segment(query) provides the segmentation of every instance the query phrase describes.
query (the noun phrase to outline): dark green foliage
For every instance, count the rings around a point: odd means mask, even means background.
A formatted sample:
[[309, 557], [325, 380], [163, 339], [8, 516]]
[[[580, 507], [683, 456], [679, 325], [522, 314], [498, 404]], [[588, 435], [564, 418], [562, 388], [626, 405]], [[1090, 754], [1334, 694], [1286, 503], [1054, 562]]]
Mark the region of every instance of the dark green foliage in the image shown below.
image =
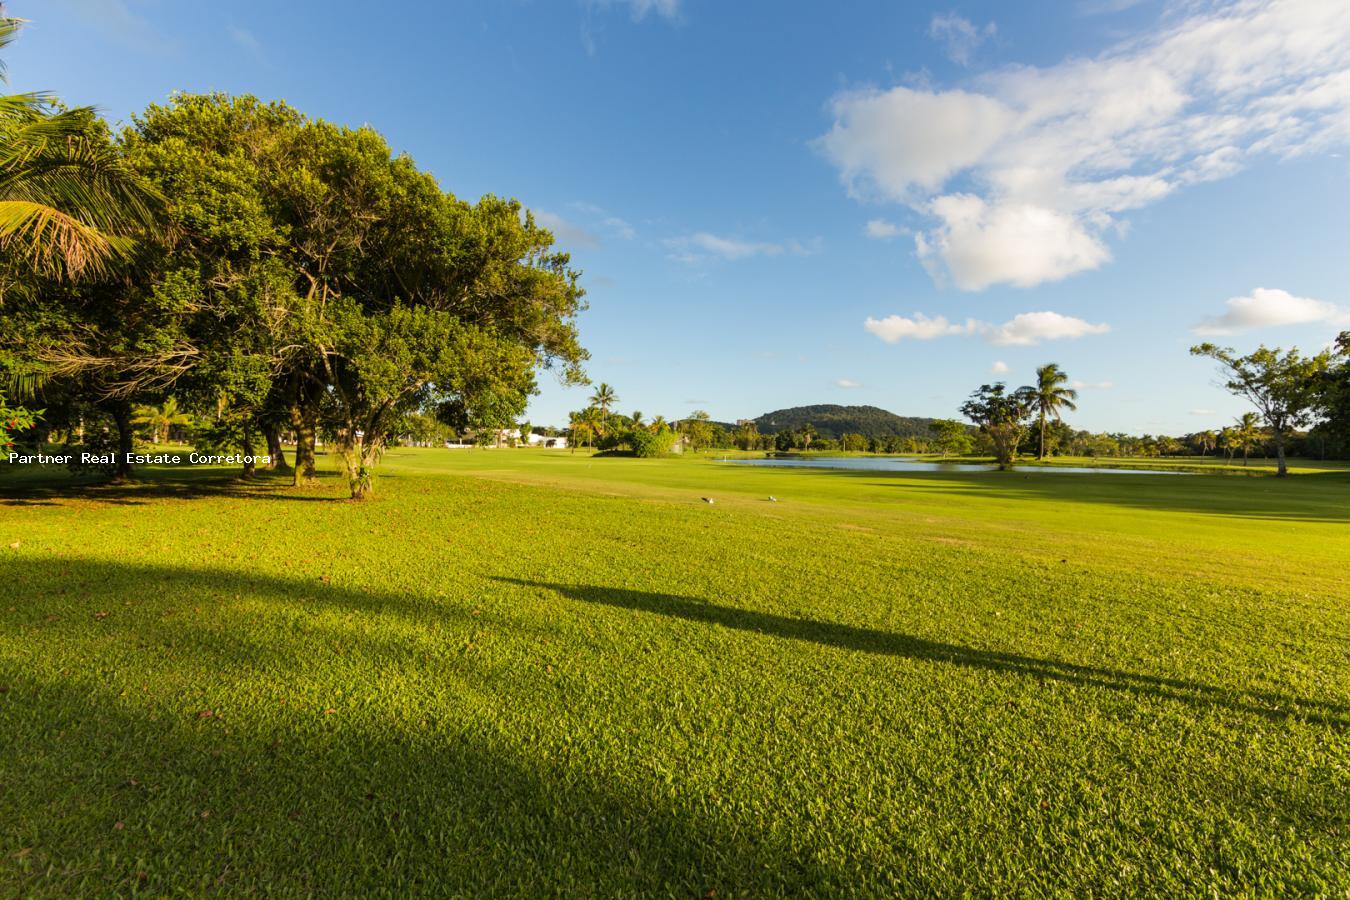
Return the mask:
[[635, 456], [647, 458], [657, 457], [669, 454], [677, 436], [675, 432], [669, 429], [663, 428], [655, 432], [645, 429], [636, 429], [629, 433], [626, 441], [632, 449]]
[[845, 433], [857, 433], [869, 438], [890, 436], [926, 438], [930, 433], [931, 418], [900, 416], [874, 406], [846, 406], [826, 404], [788, 408], [767, 413], [753, 420], [759, 431], [766, 434], [774, 434], [786, 431], [799, 431], [808, 423], [814, 427], [820, 437], [838, 440]]
[[999, 468], [1004, 470], [1012, 463], [1026, 434], [1029, 419], [1036, 408], [1036, 390], [1026, 385], [1008, 393], [1004, 382], [983, 385], [973, 393], [968, 401], [962, 405], [961, 412], [976, 425], [990, 439]]

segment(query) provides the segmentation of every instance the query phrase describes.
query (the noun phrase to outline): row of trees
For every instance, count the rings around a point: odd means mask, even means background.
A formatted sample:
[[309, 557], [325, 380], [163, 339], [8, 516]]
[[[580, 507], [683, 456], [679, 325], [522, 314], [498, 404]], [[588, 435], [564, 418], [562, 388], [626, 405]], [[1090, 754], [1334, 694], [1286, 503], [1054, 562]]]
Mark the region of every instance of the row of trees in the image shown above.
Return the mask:
[[[1179, 438], [1146, 435], [1092, 434], [1071, 429], [1062, 420], [1062, 411], [1076, 409], [1077, 393], [1067, 386], [1067, 375], [1054, 363], [1037, 368], [1037, 384], [1009, 390], [1004, 382], [982, 385], [960, 409], [979, 429], [977, 444], [984, 443], [1004, 469], [1032, 443], [1039, 459], [1056, 448], [1076, 456], [1164, 456], [1223, 452], [1231, 459], [1240, 453], [1245, 462], [1253, 449], [1270, 450], [1277, 460], [1277, 474], [1287, 475], [1287, 456], [1292, 449], [1309, 456], [1350, 455], [1350, 332], [1343, 332], [1333, 347], [1308, 357], [1295, 348], [1287, 351], [1262, 347], [1246, 355], [1208, 343], [1193, 346], [1190, 353], [1218, 361], [1225, 388], [1257, 408], [1217, 431], [1201, 431]], [[935, 422], [938, 446], [952, 456], [983, 449], [969, 446], [958, 421]], [[1311, 432], [1299, 431], [1313, 425]]]
[[[59, 112], [51, 101], [9, 98], [0, 105], [0, 189], [8, 191], [0, 208], [0, 368], [7, 384], [23, 389], [48, 429], [84, 423], [82, 434], [112, 433], [120, 461], [116, 475], [128, 476], [137, 406], [161, 407], [173, 397], [207, 426], [198, 430], [211, 444], [280, 460], [283, 432], [295, 439], [295, 482], [313, 478], [316, 441], [326, 434], [339, 455], [352, 497], [363, 498], [372, 491], [375, 467], [386, 444], [426, 416], [457, 430], [508, 426], [522, 414], [540, 368], [552, 369], [567, 383], [585, 381], [575, 321], [584, 295], [568, 256], [516, 201], [487, 196], [474, 204], [457, 199], [369, 127], [351, 129], [306, 116], [286, 104], [239, 96], [178, 94], [166, 105], [152, 105], [116, 136], [88, 110]], [[34, 209], [35, 196], [51, 200], [45, 211]], [[18, 25], [7, 19], [5, 37]]]

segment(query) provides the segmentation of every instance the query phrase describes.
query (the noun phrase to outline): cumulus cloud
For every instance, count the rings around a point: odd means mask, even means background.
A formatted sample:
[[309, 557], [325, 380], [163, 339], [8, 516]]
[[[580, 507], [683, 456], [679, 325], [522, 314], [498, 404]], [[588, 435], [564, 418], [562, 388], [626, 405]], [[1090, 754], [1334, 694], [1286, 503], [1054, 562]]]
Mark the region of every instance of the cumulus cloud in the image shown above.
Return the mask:
[[864, 329], [888, 343], [895, 343], [904, 339], [929, 340], [943, 336], [973, 334], [979, 329], [980, 323], [973, 319], [968, 319], [964, 324], [949, 322], [943, 315], [930, 318], [921, 313], [916, 313], [912, 318], [892, 314], [882, 319], [867, 318], [864, 323]]
[[1106, 245], [1071, 215], [1031, 204], [1006, 204], [991, 206], [975, 195], [957, 194], [937, 198], [928, 208], [941, 222], [928, 233], [916, 235], [916, 249], [921, 260], [940, 279], [944, 268], [955, 285], [962, 290], [978, 291], [1001, 281], [1021, 287], [1029, 287], [1047, 281], [1056, 281], [1083, 270], [1092, 269], [1111, 259]]
[[841, 378], [834, 381], [834, 386], [843, 389], [854, 389], [862, 387], [861, 383], [847, 378]]
[[906, 86], [845, 91], [832, 98], [833, 127], [816, 144], [837, 169], [846, 188], [854, 197], [903, 203], [930, 217], [931, 227], [916, 235], [916, 247], [934, 272], [946, 271], [957, 286], [972, 291], [1003, 282], [1026, 287], [1099, 267], [1111, 258], [1106, 240], [1127, 214], [1192, 184], [1229, 177], [1259, 158], [1284, 158], [1329, 150], [1350, 143], [1350, 3], [1289, 0], [1233, 0], [1180, 7], [1191, 13], [1149, 33], [1122, 41], [1091, 58], [1071, 58], [1051, 66], [1013, 66], [976, 78], [962, 89], [931, 89]]
[[1192, 329], [1195, 334], [1216, 336], [1233, 334], [1253, 329], [1299, 324], [1324, 323], [1332, 326], [1350, 324], [1350, 313], [1330, 303], [1304, 297], [1297, 297], [1284, 290], [1258, 287], [1248, 295], [1230, 298], [1226, 303], [1226, 313], [1206, 318]]
[[1006, 323], [981, 330], [987, 340], [994, 345], [1034, 345], [1046, 340], [1075, 339], [1090, 335], [1106, 333], [1111, 329], [1107, 324], [1093, 324], [1081, 319], [1047, 311], [1018, 314]]
[[984, 41], [996, 34], [996, 26], [991, 22], [981, 28], [974, 25], [971, 21], [953, 13], [943, 15], [934, 15], [930, 22], [929, 36], [943, 45], [947, 56], [953, 61], [963, 66], [968, 65], [972, 54]]
[[[1001, 325], [968, 318], [962, 323], [948, 321], [944, 316], [929, 317], [917, 312], [913, 317], [891, 315], [881, 319], [869, 317], [864, 323], [864, 329], [888, 343], [895, 343], [905, 339], [930, 340], [941, 337], [978, 335], [995, 346], [1031, 346], [1047, 340], [1075, 339], [1090, 335], [1106, 333], [1111, 329], [1105, 324], [1093, 324], [1084, 320], [1048, 311], [1019, 314]], [[995, 364], [994, 371], [1008, 368], [1001, 362]]]
[[993, 363], [990, 368], [990, 374], [997, 375], [1009, 374], [1010, 368], [1006, 362], [1000, 360]]
[[760, 256], [777, 256], [787, 253], [799, 256], [807, 256], [819, 252], [821, 241], [817, 238], [804, 242], [796, 240], [776, 242], [748, 241], [720, 236], [706, 232], [699, 232], [691, 235], [668, 239], [664, 243], [670, 251], [671, 258], [687, 263], [700, 263], [712, 258], [734, 261]]
[[1114, 388], [1114, 383], [1110, 381], [1090, 382], [1078, 380], [1070, 383], [1070, 387], [1076, 390], [1108, 390]]
[[868, 237], [879, 240], [889, 240], [906, 233], [906, 230], [884, 219], [871, 219], [866, 223], [865, 232]]

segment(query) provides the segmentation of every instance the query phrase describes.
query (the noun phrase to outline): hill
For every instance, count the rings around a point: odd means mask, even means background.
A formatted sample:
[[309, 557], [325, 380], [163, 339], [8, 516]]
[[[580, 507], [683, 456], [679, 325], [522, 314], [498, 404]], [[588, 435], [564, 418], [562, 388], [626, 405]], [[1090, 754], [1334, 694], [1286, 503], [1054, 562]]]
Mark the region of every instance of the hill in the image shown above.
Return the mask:
[[822, 437], [837, 438], [846, 433], [858, 433], [870, 437], [878, 437], [892, 435], [903, 437], [931, 437], [930, 423], [935, 419], [924, 417], [904, 417], [874, 406], [845, 406], [829, 404], [796, 407], [769, 412], [754, 420], [760, 433], [776, 433], [787, 430], [796, 430], [810, 422]]

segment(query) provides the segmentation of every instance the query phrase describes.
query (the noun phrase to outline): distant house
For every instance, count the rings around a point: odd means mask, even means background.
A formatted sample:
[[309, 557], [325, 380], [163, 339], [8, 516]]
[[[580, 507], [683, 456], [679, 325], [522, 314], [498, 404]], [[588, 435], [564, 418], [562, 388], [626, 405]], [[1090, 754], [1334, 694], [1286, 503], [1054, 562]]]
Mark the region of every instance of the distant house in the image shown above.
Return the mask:
[[568, 445], [566, 436], [547, 436], [532, 432], [526, 438], [526, 445], [532, 447], [539, 447], [553, 449], [566, 449]]
[[499, 429], [490, 433], [492, 440], [491, 447], [495, 448], [516, 446], [523, 442], [526, 446], [553, 449], [564, 449], [568, 446], [566, 437], [557, 437], [547, 436], [532, 432], [522, 440], [519, 429]]

